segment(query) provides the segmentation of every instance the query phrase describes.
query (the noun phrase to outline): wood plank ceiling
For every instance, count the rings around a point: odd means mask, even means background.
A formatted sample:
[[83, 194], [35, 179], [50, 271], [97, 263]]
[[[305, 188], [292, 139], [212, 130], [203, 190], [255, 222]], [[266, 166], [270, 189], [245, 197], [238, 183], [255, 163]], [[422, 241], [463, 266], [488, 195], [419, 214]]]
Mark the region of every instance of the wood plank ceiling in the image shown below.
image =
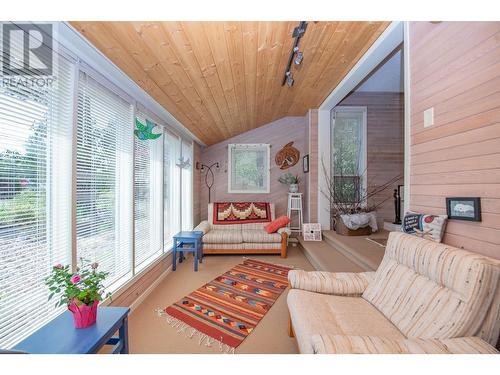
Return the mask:
[[302, 116], [311, 108], [317, 108], [385, 29], [390, 22], [309, 22], [306, 33], [298, 45], [304, 56], [302, 64], [292, 66], [292, 72], [296, 83], [291, 87], [281, 85], [288, 57], [293, 43], [292, 32], [299, 22], [86, 22], [74, 21], [72, 25], [203, 142], [210, 145], [260, 126], [285, 116]]

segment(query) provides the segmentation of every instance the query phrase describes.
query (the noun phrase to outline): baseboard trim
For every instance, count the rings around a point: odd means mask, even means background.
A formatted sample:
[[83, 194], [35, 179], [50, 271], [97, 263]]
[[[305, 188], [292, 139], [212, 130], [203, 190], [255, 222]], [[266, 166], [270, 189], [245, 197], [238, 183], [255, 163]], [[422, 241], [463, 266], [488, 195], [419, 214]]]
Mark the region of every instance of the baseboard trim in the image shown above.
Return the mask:
[[172, 267], [171, 264], [145, 291], [139, 296], [138, 296], [130, 306], [130, 314], [132, 314], [140, 305], [152, 292], [172, 271]]

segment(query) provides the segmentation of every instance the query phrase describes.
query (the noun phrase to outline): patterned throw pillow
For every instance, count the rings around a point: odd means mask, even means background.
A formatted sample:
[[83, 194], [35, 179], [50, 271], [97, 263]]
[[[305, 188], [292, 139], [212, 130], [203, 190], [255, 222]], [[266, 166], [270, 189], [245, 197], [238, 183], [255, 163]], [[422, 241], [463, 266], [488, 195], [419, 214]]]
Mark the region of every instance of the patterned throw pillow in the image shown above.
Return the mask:
[[413, 234], [420, 237], [432, 240], [437, 242], [441, 242], [445, 228], [447, 219], [447, 215], [430, 215], [408, 212], [404, 217], [402, 225], [402, 231], [406, 233]]

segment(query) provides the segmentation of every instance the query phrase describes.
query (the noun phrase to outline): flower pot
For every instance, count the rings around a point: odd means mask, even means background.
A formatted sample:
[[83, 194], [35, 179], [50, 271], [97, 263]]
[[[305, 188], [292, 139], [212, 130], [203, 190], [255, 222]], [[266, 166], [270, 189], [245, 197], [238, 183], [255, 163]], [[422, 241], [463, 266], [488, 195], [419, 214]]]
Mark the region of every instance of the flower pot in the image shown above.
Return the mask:
[[72, 304], [67, 307], [73, 313], [74, 323], [75, 328], [79, 329], [88, 327], [96, 323], [97, 309], [99, 302], [98, 300], [94, 301], [91, 306], [84, 304], [78, 305], [77, 299], [74, 299]]
[[289, 192], [292, 193], [297, 193], [299, 189], [298, 188], [298, 184], [290, 184], [289, 187]]

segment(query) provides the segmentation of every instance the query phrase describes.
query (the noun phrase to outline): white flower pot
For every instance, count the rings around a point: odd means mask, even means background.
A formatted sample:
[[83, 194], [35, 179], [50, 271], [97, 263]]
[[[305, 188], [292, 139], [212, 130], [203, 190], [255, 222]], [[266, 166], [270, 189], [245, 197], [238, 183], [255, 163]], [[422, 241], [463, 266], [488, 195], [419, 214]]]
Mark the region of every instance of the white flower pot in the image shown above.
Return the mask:
[[299, 189], [298, 188], [298, 184], [290, 184], [289, 187], [289, 192], [292, 193], [297, 193]]

